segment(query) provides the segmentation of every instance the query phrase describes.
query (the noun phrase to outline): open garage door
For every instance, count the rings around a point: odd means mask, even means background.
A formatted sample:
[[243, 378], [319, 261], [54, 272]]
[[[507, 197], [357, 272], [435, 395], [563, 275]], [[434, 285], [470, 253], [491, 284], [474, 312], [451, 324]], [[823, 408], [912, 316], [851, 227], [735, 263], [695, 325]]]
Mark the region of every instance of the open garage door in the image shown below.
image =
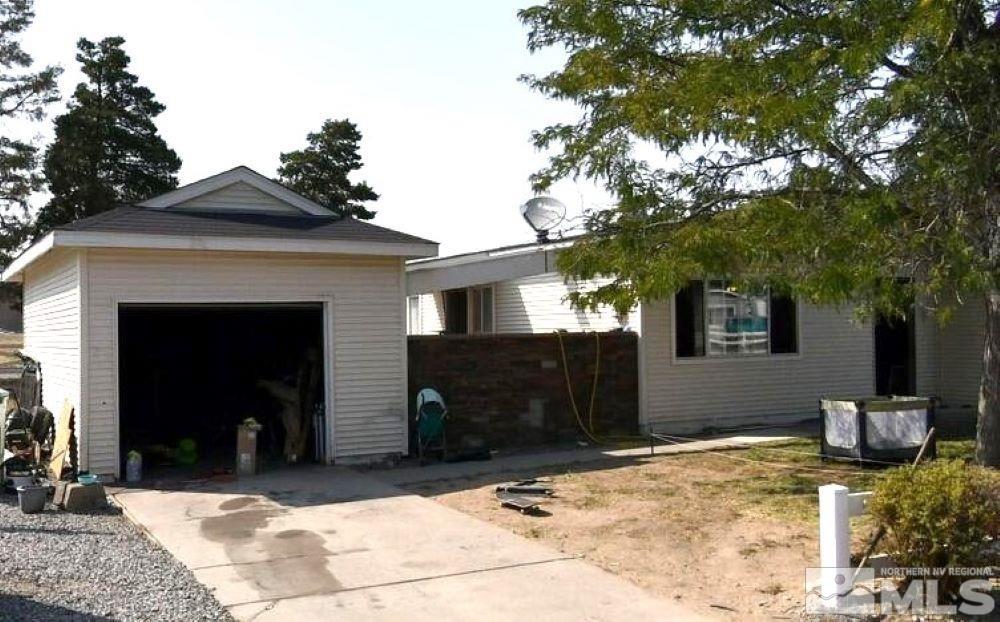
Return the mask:
[[264, 426], [258, 437], [258, 454], [266, 463], [324, 461], [326, 435], [324, 381], [329, 357], [324, 355], [324, 307], [322, 303], [301, 304], [238, 304], [226, 305], [122, 304], [118, 311], [119, 383], [119, 431], [122, 471], [129, 450], [141, 452], [146, 473], [154, 477], [198, 477], [232, 471], [236, 460], [236, 427], [250, 416]]

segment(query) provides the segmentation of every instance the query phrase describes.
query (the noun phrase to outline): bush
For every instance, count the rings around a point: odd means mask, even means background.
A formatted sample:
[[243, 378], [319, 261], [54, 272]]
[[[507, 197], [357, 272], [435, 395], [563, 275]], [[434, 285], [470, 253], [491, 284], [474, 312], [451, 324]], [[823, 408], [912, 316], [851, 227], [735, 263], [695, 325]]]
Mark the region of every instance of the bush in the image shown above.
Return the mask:
[[[943, 460], [916, 467], [902, 467], [889, 472], [876, 485], [869, 509], [878, 523], [888, 529], [880, 548], [891, 555], [897, 565], [905, 567], [982, 567], [995, 561], [988, 553], [988, 538], [1000, 538], [1000, 473], [985, 468], [969, 465], [959, 460]], [[948, 594], [954, 599], [962, 578], [943, 578], [940, 585], [942, 595]]]

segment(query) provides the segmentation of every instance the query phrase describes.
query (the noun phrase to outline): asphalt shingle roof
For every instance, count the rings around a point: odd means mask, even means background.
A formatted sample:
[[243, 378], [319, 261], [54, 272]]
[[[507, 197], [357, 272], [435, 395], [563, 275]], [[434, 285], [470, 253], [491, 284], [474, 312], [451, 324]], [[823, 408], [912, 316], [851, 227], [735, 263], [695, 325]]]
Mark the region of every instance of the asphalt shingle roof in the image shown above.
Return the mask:
[[371, 224], [357, 219], [307, 215], [289, 215], [285, 214], [200, 212], [171, 209], [138, 208], [129, 206], [116, 208], [57, 228], [62, 231], [118, 233], [157, 235], [208, 236], [251, 238], [268, 238], [370, 242], [377, 243], [435, 243], [428, 240]]

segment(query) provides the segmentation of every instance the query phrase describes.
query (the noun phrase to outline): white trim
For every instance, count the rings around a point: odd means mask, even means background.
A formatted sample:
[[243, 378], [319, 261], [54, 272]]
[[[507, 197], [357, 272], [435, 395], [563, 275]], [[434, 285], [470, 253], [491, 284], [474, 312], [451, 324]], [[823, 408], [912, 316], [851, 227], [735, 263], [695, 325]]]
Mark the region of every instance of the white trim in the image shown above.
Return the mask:
[[38, 259], [53, 248], [56, 244], [55, 232], [51, 232], [40, 240], [28, 248], [7, 267], [0, 276], [0, 280], [4, 282], [16, 282], [20, 281], [19, 275], [29, 265]]
[[90, 437], [87, 417], [89, 410], [89, 320], [90, 313], [89, 302], [89, 262], [88, 251], [85, 249], [78, 252], [78, 277], [80, 308], [80, 380], [79, 403], [76, 407], [75, 417], [77, 429], [78, 458], [83, 469], [89, 469], [90, 448], [89, 443]]
[[112, 350], [113, 382], [114, 442], [116, 449], [115, 478], [120, 480], [122, 456], [120, 420], [120, 347], [119, 324], [120, 306], [125, 305], [165, 305], [182, 307], [186, 306], [239, 304], [258, 305], [274, 305], [304, 303], [318, 303], [322, 305], [324, 351], [323, 355], [324, 373], [324, 405], [327, 434], [326, 463], [334, 464], [336, 453], [334, 375], [336, 371], [334, 341], [334, 310], [333, 297], [329, 295], [319, 295], [283, 296], [276, 298], [253, 294], [245, 296], [208, 294], [174, 299], [159, 297], [114, 296], [111, 300], [113, 346]]
[[275, 198], [312, 215], [329, 216], [334, 215], [330, 210], [271, 180], [245, 166], [239, 166], [230, 170], [189, 184], [139, 203], [138, 206], [159, 209], [166, 209], [181, 203], [239, 182], [243, 182]]
[[[408, 327], [409, 317], [409, 298], [406, 294], [407, 289], [405, 261], [400, 259], [399, 279], [400, 295], [403, 300], [402, 345], [402, 354], [401, 369], [403, 398], [402, 403], [402, 445], [400, 452], [402, 456], [409, 456], [409, 384], [408, 371], [409, 367], [408, 350], [408, 343], [409, 331]], [[418, 300], [418, 315], [422, 315], [419, 310], [419, 297]], [[422, 316], [420, 330], [422, 331]]]
[[56, 236], [56, 246], [174, 250], [304, 253], [416, 257], [434, 256], [437, 250], [437, 243], [389, 243], [354, 240], [319, 240], [214, 236], [158, 235], [123, 233], [105, 233], [77, 231], [57, 231]]
[[445, 257], [416, 260], [409, 262], [406, 267], [407, 272], [416, 272], [424, 270], [447, 268], [476, 263], [501, 260], [512, 256], [555, 251], [571, 246], [575, 242], [571, 240], [542, 244], [536, 244], [514, 247], [494, 249], [459, 255]]
[[221, 236], [157, 235], [129, 233], [73, 231], [53, 231], [23, 253], [2, 274], [2, 281], [16, 281], [25, 268], [49, 251], [56, 247], [93, 248], [120, 248], [143, 249], [289, 253], [312, 253], [375, 256], [432, 257], [437, 254], [438, 243], [428, 242], [393, 243], [353, 240], [319, 240], [272, 238], [252, 238]]
[[336, 371], [335, 348], [334, 296], [325, 296], [321, 298], [323, 313], [323, 335], [324, 347], [323, 360], [324, 382], [324, 413], [327, 445], [325, 449], [325, 460], [328, 465], [334, 464], [336, 452], [335, 385], [334, 378]]

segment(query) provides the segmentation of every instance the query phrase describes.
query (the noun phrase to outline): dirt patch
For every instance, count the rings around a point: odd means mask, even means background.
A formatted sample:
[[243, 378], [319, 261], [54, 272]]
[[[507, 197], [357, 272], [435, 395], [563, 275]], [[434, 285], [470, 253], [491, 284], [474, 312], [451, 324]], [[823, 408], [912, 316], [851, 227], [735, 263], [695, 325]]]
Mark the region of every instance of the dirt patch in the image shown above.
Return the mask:
[[[870, 489], [882, 471], [861, 471], [850, 465], [822, 462], [814, 457], [818, 443], [804, 439], [783, 444], [781, 448], [796, 453], [777, 453], [772, 448], [727, 452], [728, 456], [691, 454], [581, 465], [540, 473], [551, 478], [559, 496], [541, 503], [550, 516], [528, 516], [500, 507], [492, 492], [495, 484], [529, 474], [522, 473], [430, 482], [409, 487], [413, 492], [434, 498], [448, 506], [505, 527], [525, 537], [538, 539], [566, 553], [576, 554], [655, 593], [712, 616], [739, 619], [798, 619], [802, 613], [805, 568], [818, 565], [817, 486], [828, 483], [841, 483], [855, 490]], [[861, 550], [873, 528], [868, 517], [854, 521], [855, 550]], [[778, 467], [751, 462], [747, 459], [782, 464]]]

